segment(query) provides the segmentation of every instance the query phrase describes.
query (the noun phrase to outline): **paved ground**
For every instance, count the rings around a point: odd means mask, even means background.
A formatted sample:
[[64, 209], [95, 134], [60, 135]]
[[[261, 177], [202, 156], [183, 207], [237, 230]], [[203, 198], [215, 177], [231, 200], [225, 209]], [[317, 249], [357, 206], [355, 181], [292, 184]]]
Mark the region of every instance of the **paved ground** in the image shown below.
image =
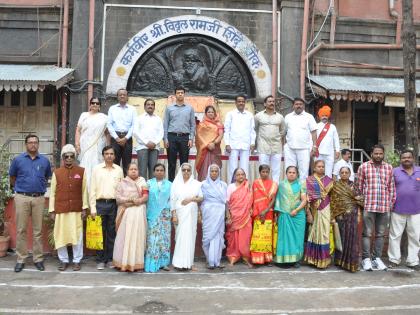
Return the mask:
[[154, 274], [136, 273], [121, 273], [111, 269], [98, 272], [92, 257], [84, 260], [81, 272], [57, 272], [56, 258], [48, 257], [46, 261], [46, 271], [38, 272], [31, 263], [27, 263], [26, 269], [18, 274], [13, 272], [15, 257], [10, 255], [0, 260], [0, 314], [145, 314], [156, 313], [205, 314], [304, 314], [308, 313], [327, 314], [339, 313], [344, 314], [420, 314], [420, 273], [403, 267], [399, 269], [385, 272], [361, 272], [351, 274], [332, 267], [325, 271], [320, 271], [305, 265], [299, 269], [284, 269], [276, 267], [263, 267], [252, 270], [241, 264], [219, 271], [208, 271], [203, 261], [197, 262], [198, 272], [181, 273], [173, 271]]

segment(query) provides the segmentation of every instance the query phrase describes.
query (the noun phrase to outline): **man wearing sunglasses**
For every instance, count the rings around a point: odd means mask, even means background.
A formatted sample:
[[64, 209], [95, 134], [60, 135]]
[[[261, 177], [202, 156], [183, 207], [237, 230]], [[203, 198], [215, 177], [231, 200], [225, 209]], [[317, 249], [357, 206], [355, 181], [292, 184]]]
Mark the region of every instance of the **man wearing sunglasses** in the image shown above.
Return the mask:
[[69, 258], [67, 250], [67, 245], [71, 244], [73, 253], [73, 271], [78, 271], [81, 269], [80, 262], [83, 256], [83, 224], [82, 219], [84, 219], [88, 205], [87, 182], [84, 168], [75, 165], [76, 150], [72, 144], [66, 144], [61, 151], [61, 156], [65, 165], [54, 171], [52, 178], [49, 203], [49, 211], [51, 219], [54, 221], [54, 241], [60, 262], [58, 268], [60, 272], [66, 270], [69, 264]]

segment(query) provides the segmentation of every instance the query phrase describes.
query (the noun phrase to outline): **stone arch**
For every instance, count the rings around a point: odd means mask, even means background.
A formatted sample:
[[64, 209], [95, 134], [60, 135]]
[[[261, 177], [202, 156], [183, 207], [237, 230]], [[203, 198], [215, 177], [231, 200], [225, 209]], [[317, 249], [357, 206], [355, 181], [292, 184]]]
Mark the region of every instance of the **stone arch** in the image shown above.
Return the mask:
[[[165, 69], [166, 73], [172, 73], [168, 80], [176, 81], [178, 77], [182, 75], [184, 70], [179, 71], [180, 57], [176, 57], [182, 50], [185, 55], [190, 55], [201, 65], [197, 71], [199, 79], [192, 87], [200, 94], [200, 89], [205, 85], [208, 89], [204, 94], [212, 94], [222, 97], [233, 97], [227, 93], [221, 92], [214, 86], [214, 71], [207, 73], [209, 69], [213, 69], [209, 63], [213, 62], [211, 52], [202, 42], [213, 43], [213, 47], [218, 47], [219, 51], [224, 51], [225, 56], [220, 56], [226, 63], [226, 55], [237, 56], [235, 66], [242, 75], [249, 78], [250, 83], [237, 83], [242, 86], [247, 85], [244, 93], [251, 97], [262, 98], [271, 93], [271, 72], [263, 55], [251, 41], [234, 27], [222, 21], [210, 17], [190, 15], [184, 15], [161, 20], [144, 28], [129, 40], [120, 51], [111, 68], [107, 79], [106, 94], [115, 94], [120, 87], [132, 88], [135, 84], [135, 77], [139, 75], [141, 67], [145, 65], [144, 60], [152, 57], [154, 48], [167, 47], [171, 55], [173, 63], [173, 69]], [[166, 62], [159, 62], [163, 68], [170, 63]], [[176, 39], [182, 39], [183, 43], [175, 44]], [[154, 55], [154, 60], [159, 61], [159, 56]], [[196, 46], [193, 42], [187, 42], [197, 40]], [[143, 81], [140, 77], [137, 82]], [[173, 46], [165, 43], [173, 43]]]

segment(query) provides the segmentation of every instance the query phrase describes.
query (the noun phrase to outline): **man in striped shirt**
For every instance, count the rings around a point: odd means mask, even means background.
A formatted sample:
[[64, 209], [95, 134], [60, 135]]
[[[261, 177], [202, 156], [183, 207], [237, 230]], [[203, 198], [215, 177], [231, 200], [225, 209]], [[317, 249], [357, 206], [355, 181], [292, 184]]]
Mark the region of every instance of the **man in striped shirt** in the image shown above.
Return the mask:
[[[364, 196], [365, 204], [363, 215], [362, 266], [364, 270], [371, 272], [374, 268], [380, 270], [386, 270], [387, 268], [381, 259], [384, 241], [384, 235], [389, 222], [389, 214], [392, 208], [396, 198], [392, 166], [384, 162], [384, 147], [378, 144], [372, 147], [371, 160], [362, 164], [358, 170], [358, 177], [357, 181], [359, 189]], [[375, 238], [374, 247], [372, 255], [370, 249], [371, 240], [373, 229], [375, 230]]]

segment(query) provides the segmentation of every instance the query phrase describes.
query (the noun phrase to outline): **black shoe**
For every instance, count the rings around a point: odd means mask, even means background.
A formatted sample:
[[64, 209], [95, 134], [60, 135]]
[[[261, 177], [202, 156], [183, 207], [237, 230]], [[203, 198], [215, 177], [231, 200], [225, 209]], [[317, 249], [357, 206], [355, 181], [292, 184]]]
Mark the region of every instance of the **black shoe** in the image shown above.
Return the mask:
[[24, 269], [24, 265], [26, 264], [22, 263], [16, 263], [14, 270], [16, 272], [20, 272]]
[[417, 265], [411, 266], [406, 266], [409, 268], [415, 271], [420, 271], [420, 266], [418, 263]]
[[34, 264], [36, 268], [40, 271], [44, 271], [45, 269], [43, 262], [42, 261], [40, 262], [35, 262]]

